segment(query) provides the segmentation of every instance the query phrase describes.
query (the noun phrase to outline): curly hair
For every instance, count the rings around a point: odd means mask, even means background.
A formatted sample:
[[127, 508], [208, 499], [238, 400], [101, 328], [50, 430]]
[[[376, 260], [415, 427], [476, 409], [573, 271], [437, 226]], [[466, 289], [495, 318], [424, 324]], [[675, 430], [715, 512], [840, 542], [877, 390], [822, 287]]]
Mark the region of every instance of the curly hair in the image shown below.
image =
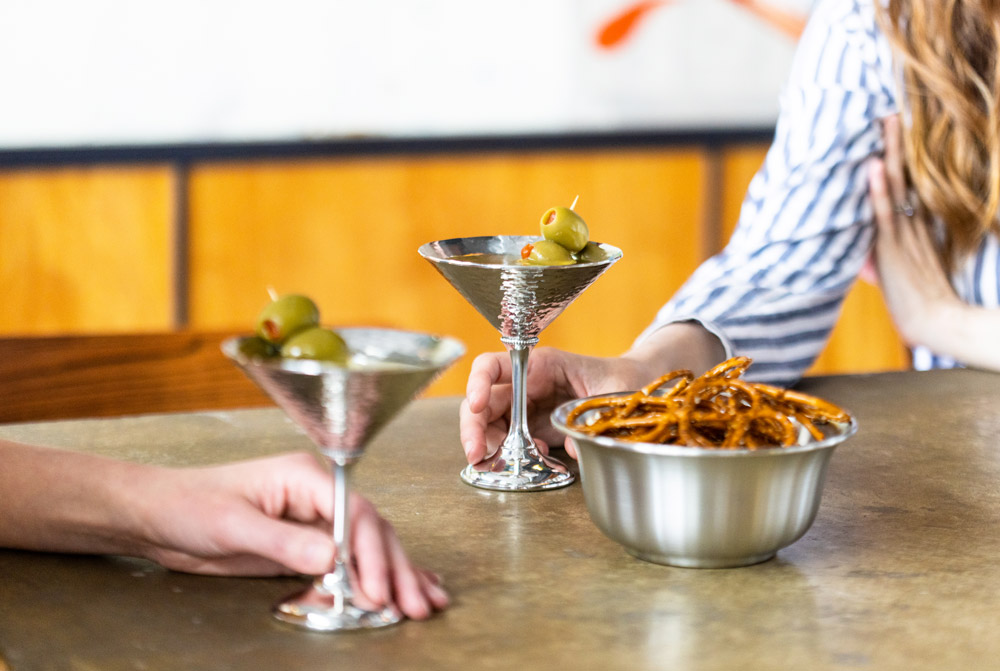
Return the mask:
[[1000, 57], [1000, 0], [889, 0], [877, 3], [879, 23], [900, 60], [901, 84], [908, 123], [903, 123], [905, 161], [909, 179], [924, 207], [944, 221], [946, 234], [942, 258], [950, 268], [961, 257], [973, 251], [987, 233], [998, 230], [997, 217], [1000, 206]]

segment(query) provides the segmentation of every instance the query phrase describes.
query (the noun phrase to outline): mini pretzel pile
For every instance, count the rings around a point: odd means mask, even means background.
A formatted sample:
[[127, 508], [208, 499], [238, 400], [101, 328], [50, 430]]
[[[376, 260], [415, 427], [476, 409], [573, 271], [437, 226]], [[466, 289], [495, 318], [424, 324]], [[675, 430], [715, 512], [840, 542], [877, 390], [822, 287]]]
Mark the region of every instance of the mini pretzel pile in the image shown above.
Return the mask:
[[[817, 441], [825, 437], [819, 425], [850, 422], [850, 415], [838, 406], [810, 395], [765, 384], [746, 381], [740, 378], [752, 361], [747, 357], [735, 357], [720, 364], [696, 378], [689, 370], [672, 371], [634, 393], [590, 399], [575, 407], [567, 416], [566, 426], [581, 433], [629, 441], [713, 448], [738, 448], [787, 447], [798, 443], [802, 427]], [[594, 410], [583, 422], [582, 415]]]

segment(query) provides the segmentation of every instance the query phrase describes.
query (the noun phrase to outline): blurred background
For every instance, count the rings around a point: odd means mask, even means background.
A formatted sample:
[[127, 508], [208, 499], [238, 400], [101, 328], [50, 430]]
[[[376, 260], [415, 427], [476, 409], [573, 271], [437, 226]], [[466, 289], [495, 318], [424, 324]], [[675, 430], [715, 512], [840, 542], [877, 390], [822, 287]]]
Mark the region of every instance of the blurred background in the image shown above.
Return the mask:
[[[268, 291], [307, 293], [319, 303], [326, 324], [372, 324], [450, 333], [466, 342], [470, 354], [431, 388], [430, 394], [460, 394], [474, 354], [501, 349], [497, 333], [415, 252], [424, 241], [470, 235], [535, 234], [543, 210], [575, 199], [594, 239], [622, 247], [625, 256], [543, 333], [540, 343], [598, 355], [620, 354], [697, 265], [724, 244], [735, 224], [746, 185], [764, 158], [792, 55], [811, 6], [809, 0], [523, 1], [492, 3], [433, 0], [243, 2], [179, 0], [172, 2], [9, 0], [0, 9], [0, 229], [0, 336], [249, 331]], [[835, 337], [811, 373], [902, 368], [907, 360], [875, 289], [861, 285], [851, 293]]]

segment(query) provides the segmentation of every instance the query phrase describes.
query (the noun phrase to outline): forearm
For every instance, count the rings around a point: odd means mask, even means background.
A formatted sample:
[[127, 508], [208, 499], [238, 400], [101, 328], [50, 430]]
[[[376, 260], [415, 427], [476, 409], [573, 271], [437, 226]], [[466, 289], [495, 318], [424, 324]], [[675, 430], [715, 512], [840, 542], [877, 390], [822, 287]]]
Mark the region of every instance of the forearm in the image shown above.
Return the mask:
[[622, 358], [634, 362], [638, 367], [647, 371], [649, 380], [676, 369], [688, 369], [697, 375], [725, 359], [725, 351], [721, 340], [697, 322], [677, 322], [668, 324], [650, 334], [624, 354]]
[[927, 324], [926, 333], [918, 335], [914, 344], [924, 345], [936, 353], [946, 355], [968, 366], [1000, 372], [1000, 349], [997, 345], [997, 339], [1000, 334], [1000, 309], [970, 305], [956, 299], [940, 310], [938, 316], [925, 322]]
[[81, 453], [0, 441], [0, 546], [35, 550], [90, 553], [129, 553], [139, 544], [135, 531], [138, 527], [132, 516], [134, 508], [129, 497], [140, 488], [150, 467]]

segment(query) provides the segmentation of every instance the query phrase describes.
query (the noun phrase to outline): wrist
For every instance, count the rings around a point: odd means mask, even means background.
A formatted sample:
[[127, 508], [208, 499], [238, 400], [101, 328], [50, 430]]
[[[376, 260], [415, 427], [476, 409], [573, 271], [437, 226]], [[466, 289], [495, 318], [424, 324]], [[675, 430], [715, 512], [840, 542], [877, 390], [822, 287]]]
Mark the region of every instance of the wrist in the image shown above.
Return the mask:
[[688, 369], [698, 375], [726, 358], [726, 348], [719, 338], [697, 321], [671, 322], [651, 333], [622, 356], [648, 372], [647, 377], [652, 379], [671, 370]]
[[183, 493], [171, 494], [168, 490], [174, 487], [172, 475], [177, 471], [166, 467], [138, 464], [129, 464], [126, 470], [129, 479], [119, 481], [112, 494], [114, 508], [118, 513], [111, 529], [122, 553], [145, 558], [154, 559], [158, 549], [163, 546], [165, 540], [157, 535], [162, 528], [161, 516], [175, 514], [177, 511], [164, 511], [163, 501], [183, 501]]
[[90, 510], [79, 528], [81, 551], [105, 554], [118, 554], [137, 555], [137, 549], [143, 546], [146, 525], [141, 516], [143, 495], [149, 491], [149, 475], [156, 467], [130, 462], [108, 460], [90, 474], [94, 481]]

